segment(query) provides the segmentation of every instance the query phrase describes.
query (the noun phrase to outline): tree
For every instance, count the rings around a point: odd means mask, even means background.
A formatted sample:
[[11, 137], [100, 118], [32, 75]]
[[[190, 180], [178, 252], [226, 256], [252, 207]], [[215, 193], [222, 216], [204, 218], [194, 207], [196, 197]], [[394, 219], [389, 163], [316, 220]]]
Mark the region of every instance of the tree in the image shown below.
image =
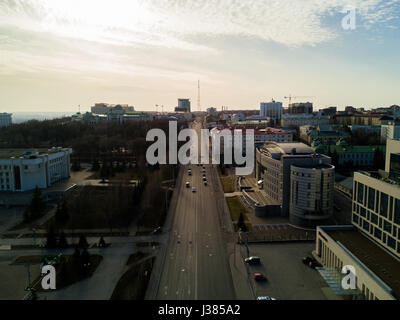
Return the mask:
[[99, 171], [100, 169], [100, 165], [98, 160], [96, 160], [98, 159], [94, 160], [92, 164], [92, 168], [91, 170], [95, 172]]
[[105, 247], [106, 245], [106, 243], [102, 235], [99, 241], [99, 245], [98, 243], [99, 247]]
[[64, 249], [68, 247], [68, 244], [65, 233], [63, 232], [61, 232], [58, 243], [58, 247]]
[[65, 198], [60, 206], [60, 203], [57, 204], [57, 208], [55, 216], [56, 221], [58, 224], [62, 224], [67, 222], [69, 218], [68, 208]]
[[78, 160], [74, 160], [72, 165], [71, 168], [72, 171], [80, 171], [81, 169], [80, 162]]
[[55, 248], [57, 247], [57, 243], [56, 236], [53, 225], [50, 225], [50, 226], [47, 233], [46, 240], [46, 247], [52, 249], [50, 248]]
[[240, 213], [237, 224], [239, 229], [244, 232], [247, 231], [247, 227], [244, 220], [244, 216], [242, 212], [240, 212]]
[[88, 247], [88, 243], [86, 237], [83, 235], [81, 235], [79, 239], [79, 243], [78, 244], [79, 248], [83, 248], [84, 249]]
[[42, 198], [41, 192], [39, 188], [37, 186], [34, 191], [32, 199], [30, 204], [26, 209], [24, 213], [24, 220], [29, 221], [39, 217], [42, 215], [45, 209], [45, 204]]

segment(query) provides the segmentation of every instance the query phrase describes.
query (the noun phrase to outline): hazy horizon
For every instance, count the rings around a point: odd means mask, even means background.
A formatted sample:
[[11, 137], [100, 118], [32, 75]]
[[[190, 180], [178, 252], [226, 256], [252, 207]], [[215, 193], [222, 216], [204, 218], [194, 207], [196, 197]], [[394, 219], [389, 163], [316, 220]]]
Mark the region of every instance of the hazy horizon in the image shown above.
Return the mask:
[[[62, 0], [3, 0], [0, 4], [0, 112], [77, 112], [80, 104], [82, 111], [88, 111], [95, 102], [124, 103], [132, 105], [139, 111], [156, 111], [155, 105], [164, 105], [164, 111], [172, 111], [179, 98], [191, 98], [192, 110], [197, 111], [197, 80], [201, 81], [201, 108], [226, 106], [230, 109], [258, 109], [260, 102], [274, 99], [287, 105], [287, 95], [311, 97], [295, 99], [294, 102], [312, 101], [315, 110], [335, 105], [341, 110], [348, 105], [367, 108], [384, 107], [400, 103], [400, 65], [397, 58], [400, 47], [400, 0], [340, 0], [322, 1], [280, 0], [252, 0], [241, 2], [230, 0], [209, 1], [203, 0], [170, 1], [148, 0], [95, 0], [74, 1]], [[346, 4], [356, 7], [356, 30], [342, 29], [343, 8]]]

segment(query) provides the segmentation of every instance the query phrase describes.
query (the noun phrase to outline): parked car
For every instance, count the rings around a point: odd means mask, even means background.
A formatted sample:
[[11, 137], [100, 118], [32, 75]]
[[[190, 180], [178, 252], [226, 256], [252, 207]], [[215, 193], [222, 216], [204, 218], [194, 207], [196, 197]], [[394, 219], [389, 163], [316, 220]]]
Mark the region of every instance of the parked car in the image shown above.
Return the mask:
[[207, 185], [207, 181], [205, 179], [204, 184], [206, 187]]
[[203, 176], [203, 181], [206, 181], [207, 180], [205, 176]]
[[153, 234], [158, 234], [162, 232], [162, 228], [160, 226], [158, 227], [157, 228], [153, 230]]
[[194, 187], [192, 187], [192, 192], [195, 193], [196, 192], [196, 188]]
[[189, 188], [190, 187], [190, 183], [188, 182], [186, 182], [186, 188]]
[[264, 300], [262, 301], [271, 300], [276, 300], [275, 298], [267, 296], [260, 296], [256, 298], [258, 299], [256, 300]]
[[246, 257], [245, 262], [251, 265], [259, 264], [261, 263], [261, 259], [258, 257], [256, 256], [252, 256], [247, 258]]
[[188, 171], [188, 175], [191, 176], [192, 176], [192, 172], [190, 171]]
[[266, 281], [267, 279], [265, 275], [261, 273], [254, 273], [253, 276], [254, 280], [257, 281]]

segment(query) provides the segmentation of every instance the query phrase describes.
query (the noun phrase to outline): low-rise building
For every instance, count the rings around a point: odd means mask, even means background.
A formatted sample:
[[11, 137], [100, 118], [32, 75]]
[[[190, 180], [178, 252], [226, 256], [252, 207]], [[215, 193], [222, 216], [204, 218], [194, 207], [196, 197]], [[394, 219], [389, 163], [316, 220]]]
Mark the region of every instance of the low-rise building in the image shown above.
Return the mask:
[[0, 149], [0, 191], [17, 192], [24, 192], [37, 188], [45, 189], [62, 180], [70, 177], [70, 155], [73, 149], [67, 148], [53, 148], [49, 149], [28, 150], [18, 149]]
[[282, 115], [281, 126], [284, 127], [298, 127], [307, 125], [316, 126], [323, 124], [328, 124], [330, 123], [329, 116], [318, 115], [310, 114], [284, 114]]
[[12, 124], [12, 114], [10, 113], [0, 113], [0, 127], [6, 127]]
[[318, 140], [322, 144], [335, 144], [341, 139], [346, 139], [350, 138], [350, 134], [347, 132], [339, 130], [335, 130], [332, 128], [325, 128], [321, 125], [322, 126], [301, 126], [299, 129], [300, 135], [300, 139], [310, 145], [314, 142]]
[[[354, 177], [352, 209], [352, 226], [317, 227], [317, 234], [315, 255], [324, 266], [318, 270], [333, 290], [339, 295], [349, 299], [362, 298], [369, 300], [391, 300], [400, 299], [400, 153], [400, 140], [387, 140], [387, 148], [385, 170], [370, 172], [361, 171], [354, 173]], [[346, 290], [342, 287], [341, 278], [343, 278], [342, 269], [344, 265], [353, 266], [356, 286], [355, 290]]]
[[315, 152], [331, 156], [332, 157], [337, 157], [337, 163], [340, 165], [345, 165], [351, 163], [356, 167], [365, 167], [372, 166], [374, 162], [374, 156], [376, 149], [380, 149], [384, 155], [386, 147], [382, 145], [350, 145], [344, 140], [339, 140], [336, 144], [332, 145], [326, 144], [322, 144], [317, 140], [311, 144], [311, 146]]

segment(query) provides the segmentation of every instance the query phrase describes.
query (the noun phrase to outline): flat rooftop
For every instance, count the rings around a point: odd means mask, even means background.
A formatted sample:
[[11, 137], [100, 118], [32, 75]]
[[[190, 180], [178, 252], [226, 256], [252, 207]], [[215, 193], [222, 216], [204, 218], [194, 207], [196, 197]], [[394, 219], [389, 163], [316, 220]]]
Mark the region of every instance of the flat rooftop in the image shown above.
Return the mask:
[[[0, 159], [9, 159], [12, 157], [18, 158], [22, 157], [26, 154], [24, 153], [31, 152], [33, 156], [36, 151], [40, 155], [38, 156], [52, 153], [51, 149], [45, 148], [40, 148], [36, 149], [0, 149]], [[60, 151], [65, 151], [69, 149], [67, 148], [61, 148], [57, 150]], [[58, 151], [52, 151], [55, 153]]]
[[400, 261], [390, 254], [384, 249], [368, 238], [359, 231], [355, 229], [351, 230], [334, 230], [324, 229], [325, 232], [336, 241], [341, 243], [345, 247], [365, 265], [369, 269], [378, 277], [392, 289], [394, 296], [398, 299], [400, 299]]

